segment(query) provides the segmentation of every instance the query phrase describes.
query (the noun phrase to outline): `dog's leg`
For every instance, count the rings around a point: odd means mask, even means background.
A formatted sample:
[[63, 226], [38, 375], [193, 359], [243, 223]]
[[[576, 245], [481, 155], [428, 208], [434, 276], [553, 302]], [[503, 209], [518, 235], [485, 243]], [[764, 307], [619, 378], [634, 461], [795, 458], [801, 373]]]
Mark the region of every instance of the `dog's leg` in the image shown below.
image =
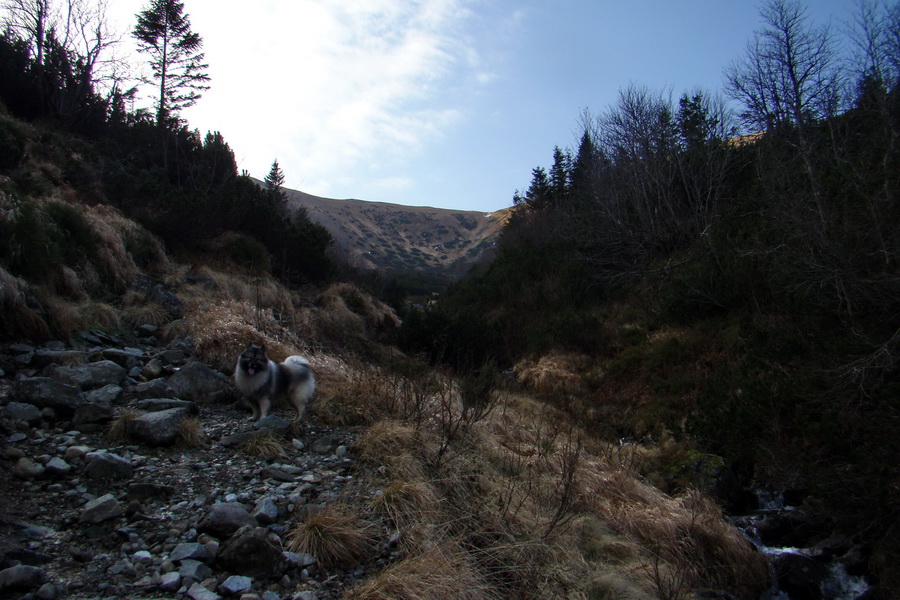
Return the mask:
[[269, 396], [261, 396], [258, 401], [259, 407], [259, 419], [265, 418], [268, 414], [271, 406], [271, 400]]
[[251, 400], [249, 403], [252, 411], [251, 420], [257, 420], [259, 417], [259, 406], [257, 400]]

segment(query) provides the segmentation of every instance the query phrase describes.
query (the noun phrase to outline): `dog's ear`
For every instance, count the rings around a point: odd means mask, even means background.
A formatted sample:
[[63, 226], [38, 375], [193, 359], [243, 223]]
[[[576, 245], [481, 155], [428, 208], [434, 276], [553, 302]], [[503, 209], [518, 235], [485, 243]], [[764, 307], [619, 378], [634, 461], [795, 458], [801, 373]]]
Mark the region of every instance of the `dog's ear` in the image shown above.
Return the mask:
[[266, 352], [266, 348], [264, 343], [259, 345], [260, 350], [264, 353]]
[[252, 341], [251, 341], [247, 343], [246, 350], [250, 350], [253, 346], [254, 345]]

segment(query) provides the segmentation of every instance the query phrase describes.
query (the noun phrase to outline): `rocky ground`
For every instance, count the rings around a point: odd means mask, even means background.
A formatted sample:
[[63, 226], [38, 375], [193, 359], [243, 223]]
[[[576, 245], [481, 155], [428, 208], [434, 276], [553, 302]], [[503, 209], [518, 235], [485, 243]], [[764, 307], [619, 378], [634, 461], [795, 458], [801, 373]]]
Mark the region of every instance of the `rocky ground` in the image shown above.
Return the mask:
[[[313, 416], [293, 425], [275, 414], [258, 424], [234, 404], [235, 390], [229, 378], [192, 359], [190, 339], [159, 345], [149, 325], [127, 340], [96, 332], [81, 334], [75, 343], [56, 342], [37, 347], [26, 344], [0, 345], [0, 597], [51, 600], [58, 598], [161, 598], [322, 599], [339, 597], [345, 589], [393, 558], [391, 539], [376, 540], [368, 562], [323, 569], [312, 555], [290, 552], [290, 527], [323, 504], [363, 500], [377, 491], [363, 485], [350, 451], [354, 432], [326, 427]], [[243, 444], [255, 435], [271, 431], [280, 441], [283, 456], [267, 459], [252, 456]], [[113, 423], [119, 425], [118, 438], [109, 434]]]

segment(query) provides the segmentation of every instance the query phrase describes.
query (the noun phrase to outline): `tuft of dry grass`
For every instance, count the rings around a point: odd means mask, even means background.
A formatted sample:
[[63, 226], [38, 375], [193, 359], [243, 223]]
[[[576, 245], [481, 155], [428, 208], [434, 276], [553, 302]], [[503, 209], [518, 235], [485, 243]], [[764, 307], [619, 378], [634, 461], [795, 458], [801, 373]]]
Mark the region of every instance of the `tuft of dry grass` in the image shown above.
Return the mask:
[[250, 456], [269, 460], [283, 457], [285, 454], [284, 443], [278, 435], [270, 431], [255, 434], [251, 437], [240, 447], [241, 451]]
[[592, 363], [590, 357], [578, 354], [553, 353], [534, 359], [527, 359], [520, 362], [513, 367], [513, 371], [519, 381], [530, 389], [546, 394], [564, 394], [575, 395], [584, 393], [584, 374], [590, 370]]
[[392, 565], [373, 578], [347, 591], [344, 597], [350, 600], [381, 600], [389, 598], [393, 600], [444, 600], [448, 599], [469, 600], [489, 600], [497, 597], [485, 583], [481, 581], [469, 564], [465, 553], [455, 545], [446, 543], [431, 549], [406, 558]]
[[390, 482], [381, 490], [381, 494], [375, 496], [371, 502], [374, 508], [385, 513], [397, 527], [403, 527], [426, 519], [434, 513], [439, 502], [437, 493], [433, 486], [425, 481], [413, 480], [396, 480]]
[[25, 303], [24, 298], [28, 286], [25, 281], [14, 276], [0, 266], [0, 312], [4, 316], [0, 322], [0, 335], [10, 339], [19, 338], [45, 340], [50, 338], [50, 330], [46, 322]]
[[349, 377], [338, 381], [330, 382], [325, 393], [320, 393], [317, 405], [317, 414], [331, 424], [342, 426], [370, 425], [384, 415], [393, 413], [390, 407], [394, 404], [394, 395], [383, 372], [376, 368], [352, 369]]
[[415, 453], [419, 446], [420, 433], [414, 428], [395, 420], [383, 420], [374, 424], [358, 437], [354, 444], [354, 449], [361, 461], [367, 462], [378, 465], [383, 464], [392, 457]]
[[204, 447], [207, 442], [207, 437], [205, 432], [202, 427], [200, 420], [194, 417], [184, 418], [179, 424], [177, 435], [178, 444], [183, 447], [190, 448], [197, 448]]
[[310, 554], [325, 568], [341, 565], [349, 565], [356, 564], [369, 553], [371, 548], [368, 528], [358, 517], [350, 506], [343, 504], [333, 504], [311, 513], [301, 522], [293, 524], [286, 535], [287, 546], [290, 551]]
[[152, 325], [158, 327], [165, 325], [170, 319], [168, 312], [163, 307], [156, 303], [148, 301], [144, 303], [128, 306], [122, 311], [123, 318], [133, 327], [137, 327], [141, 325]]
[[117, 416], [110, 424], [106, 434], [107, 439], [111, 442], [117, 444], [127, 443], [129, 440], [127, 429], [128, 424], [140, 417], [142, 413], [138, 410], [134, 409], [128, 409]]

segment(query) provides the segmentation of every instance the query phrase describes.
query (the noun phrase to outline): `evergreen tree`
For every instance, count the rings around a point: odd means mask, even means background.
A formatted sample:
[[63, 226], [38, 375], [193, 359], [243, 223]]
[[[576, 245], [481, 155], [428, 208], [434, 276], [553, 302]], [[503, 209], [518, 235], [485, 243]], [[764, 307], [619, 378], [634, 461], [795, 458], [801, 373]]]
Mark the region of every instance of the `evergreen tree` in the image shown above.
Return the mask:
[[177, 114], [179, 110], [193, 105], [208, 87], [209, 76], [204, 72], [208, 65], [203, 63], [202, 38], [191, 30], [189, 16], [183, 12], [184, 4], [175, 0], [151, 0], [150, 7], [138, 14], [137, 24], [132, 33], [138, 43], [138, 50], [149, 55], [152, 72], [159, 85], [159, 94], [157, 102], [157, 125], [161, 127], [169, 123], [170, 119]]
[[562, 151], [557, 145], [553, 152], [554, 161], [549, 173], [549, 180], [552, 202], [557, 205], [563, 203], [568, 193], [569, 189], [571, 165], [571, 155], [567, 152]]
[[270, 170], [264, 181], [265, 187], [267, 191], [279, 204], [283, 203], [285, 199], [285, 195], [282, 189], [285, 179], [284, 174], [276, 158], [273, 162]]

